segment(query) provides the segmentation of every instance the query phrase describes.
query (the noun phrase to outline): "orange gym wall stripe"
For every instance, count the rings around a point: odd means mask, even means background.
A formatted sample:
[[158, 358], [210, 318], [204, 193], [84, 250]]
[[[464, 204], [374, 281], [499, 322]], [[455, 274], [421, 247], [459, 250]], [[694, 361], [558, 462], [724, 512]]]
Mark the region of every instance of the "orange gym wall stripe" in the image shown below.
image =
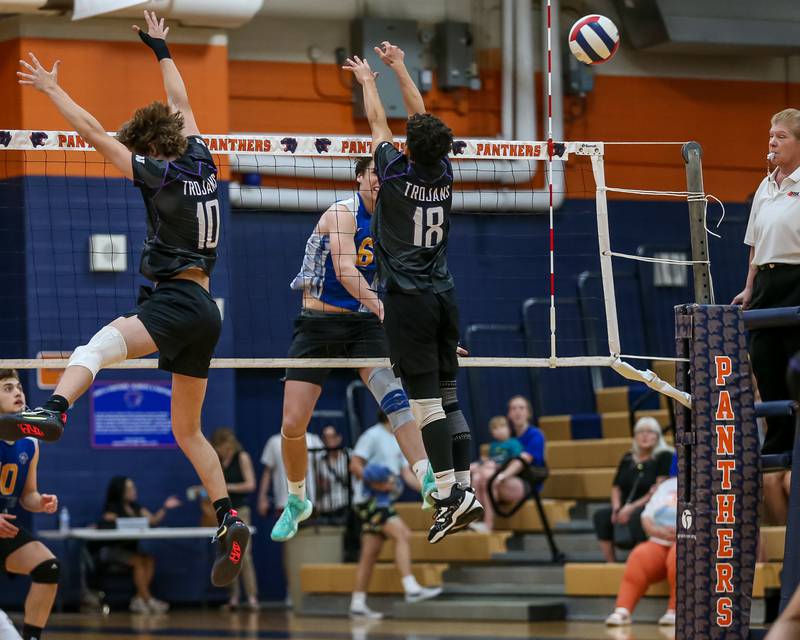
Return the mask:
[[[129, 118], [135, 109], [154, 100], [166, 100], [159, 69], [153, 54], [137, 42], [59, 40], [36, 38], [23, 38], [0, 43], [2, 82], [7, 85], [4, 91], [4, 103], [0, 108], [0, 128], [59, 130], [67, 128], [63, 119], [47, 98], [34, 90], [16, 84], [17, 60], [31, 50], [47, 68], [57, 59], [61, 60], [59, 81], [75, 100], [93, 114], [107, 130], [114, 130]], [[201, 129], [210, 132], [229, 132], [228, 71], [227, 47], [212, 45], [171, 44], [170, 48], [178, 64], [190, 94], [196, 119]], [[96, 154], [67, 154], [55, 152], [29, 154], [28, 159], [34, 158], [40, 161], [26, 163], [21, 172], [36, 175], [105, 176], [118, 175], [116, 171], [100, 162]], [[6, 158], [7, 152], [0, 152], [0, 175], [19, 173], [20, 166]]]

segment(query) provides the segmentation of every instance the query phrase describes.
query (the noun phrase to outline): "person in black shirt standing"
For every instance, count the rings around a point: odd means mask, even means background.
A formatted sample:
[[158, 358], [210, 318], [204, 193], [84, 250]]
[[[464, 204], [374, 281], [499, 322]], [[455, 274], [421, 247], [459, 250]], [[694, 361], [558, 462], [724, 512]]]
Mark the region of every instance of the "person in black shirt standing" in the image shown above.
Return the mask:
[[221, 315], [209, 291], [210, 275], [214, 265], [220, 230], [220, 214], [217, 190], [217, 169], [197, 126], [180, 73], [171, 58], [165, 39], [169, 29], [152, 13], [144, 12], [149, 34], [134, 27], [144, 43], [154, 51], [159, 61], [169, 105], [155, 102], [136, 111], [132, 119], [123, 126], [116, 139], [107, 135], [98, 121], [78, 104], [57, 84], [58, 61], [48, 72], [31, 52], [30, 62], [20, 61], [19, 83], [30, 85], [48, 96], [63, 116], [79, 134], [141, 190], [147, 210], [147, 236], [141, 258], [140, 273], [157, 284], [154, 290], [143, 286], [136, 309], [102, 328], [86, 345], [76, 347], [52, 397], [41, 408], [0, 416], [0, 438], [13, 440], [30, 435], [45, 440], [58, 440], [65, 426], [67, 409], [89, 388], [100, 369], [130, 358], [139, 358], [159, 351], [159, 367], [172, 373], [172, 426], [176, 441], [192, 463], [215, 506], [219, 527], [217, 534], [217, 557], [212, 570], [212, 582], [219, 587], [236, 579], [251, 534], [232, 507], [218, 457], [201, 431], [201, 412], [206, 390], [209, 364], [221, 330]]
[[448, 155], [452, 147], [452, 132], [439, 118], [425, 112], [423, 99], [404, 65], [403, 51], [387, 42], [374, 50], [398, 77], [409, 118], [406, 125], [406, 155], [395, 148], [375, 82], [375, 76], [367, 61], [355, 56], [344, 65], [362, 86], [366, 113], [371, 129], [376, 171], [381, 185], [372, 224], [379, 285], [384, 292], [385, 324], [393, 365], [406, 386], [415, 417], [422, 430], [423, 439], [436, 480], [436, 514], [427, 539], [433, 543], [483, 517], [483, 509], [470, 487], [471, 436], [469, 428], [459, 408], [456, 394], [457, 356], [459, 334], [454, 282], [447, 265], [447, 247], [452, 196], [453, 174]]

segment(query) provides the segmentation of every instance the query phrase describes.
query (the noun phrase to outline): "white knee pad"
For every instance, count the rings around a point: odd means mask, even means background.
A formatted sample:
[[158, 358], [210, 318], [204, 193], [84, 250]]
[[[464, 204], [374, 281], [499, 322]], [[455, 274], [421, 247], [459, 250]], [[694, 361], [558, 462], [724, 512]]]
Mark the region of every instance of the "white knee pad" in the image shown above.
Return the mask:
[[395, 377], [390, 369], [385, 367], [373, 370], [368, 379], [368, 387], [384, 413], [388, 418], [392, 427], [393, 431], [414, 419], [407, 396], [399, 379]]
[[415, 419], [421, 429], [433, 422], [439, 420], [446, 419], [446, 415], [443, 409], [441, 398], [431, 398], [427, 399], [411, 399], [410, 402], [411, 409]]
[[77, 347], [73, 352], [67, 366], [79, 365], [87, 369], [92, 373], [93, 377], [97, 375], [98, 371], [104, 367], [124, 361], [127, 357], [127, 346], [123, 337], [119, 330], [110, 326], [105, 326], [92, 337], [88, 344]]

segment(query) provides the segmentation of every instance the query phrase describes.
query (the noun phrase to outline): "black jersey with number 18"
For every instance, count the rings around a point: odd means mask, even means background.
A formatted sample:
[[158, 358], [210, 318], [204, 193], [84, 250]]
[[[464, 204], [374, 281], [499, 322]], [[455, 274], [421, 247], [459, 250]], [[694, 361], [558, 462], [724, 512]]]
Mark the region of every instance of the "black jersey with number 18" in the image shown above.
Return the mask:
[[159, 282], [170, 279], [189, 268], [198, 268], [210, 275], [216, 261], [220, 229], [220, 208], [217, 191], [217, 168], [205, 143], [200, 136], [189, 136], [187, 149], [182, 156], [172, 161], [133, 154], [132, 161], [134, 183], [141, 191], [147, 210], [147, 234], [140, 262], [140, 272], [151, 281]]
[[445, 157], [437, 166], [426, 167], [413, 163], [389, 142], [382, 142], [376, 149], [374, 155], [376, 173], [381, 184], [372, 225], [379, 280], [383, 288], [407, 293], [422, 292], [440, 293], [453, 288], [454, 283], [447, 264], [447, 249], [452, 199], [453, 172], [449, 160]]

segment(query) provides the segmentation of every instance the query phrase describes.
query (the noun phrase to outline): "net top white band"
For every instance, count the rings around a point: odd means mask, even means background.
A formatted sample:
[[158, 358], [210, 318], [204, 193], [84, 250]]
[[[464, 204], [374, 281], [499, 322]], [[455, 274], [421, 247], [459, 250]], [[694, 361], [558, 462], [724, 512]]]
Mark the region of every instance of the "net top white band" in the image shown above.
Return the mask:
[[[232, 134], [203, 134], [204, 139], [213, 153], [222, 154], [323, 157], [358, 157], [371, 154], [371, 139], [363, 136], [295, 136], [287, 134], [246, 135]], [[544, 141], [511, 141], [492, 139], [458, 138], [453, 143], [452, 160], [471, 159], [548, 160], [548, 143]], [[75, 131], [0, 130], [0, 151], [93, 151], [92, 147]], [[556, 144], [555, 158], [567, 161], [569, 154], [584, 155], [603, 155], [603, 142], [566, 142]], [[394, 144], [403, 150], [406, 141], [402, 138], [394, 138]]]

